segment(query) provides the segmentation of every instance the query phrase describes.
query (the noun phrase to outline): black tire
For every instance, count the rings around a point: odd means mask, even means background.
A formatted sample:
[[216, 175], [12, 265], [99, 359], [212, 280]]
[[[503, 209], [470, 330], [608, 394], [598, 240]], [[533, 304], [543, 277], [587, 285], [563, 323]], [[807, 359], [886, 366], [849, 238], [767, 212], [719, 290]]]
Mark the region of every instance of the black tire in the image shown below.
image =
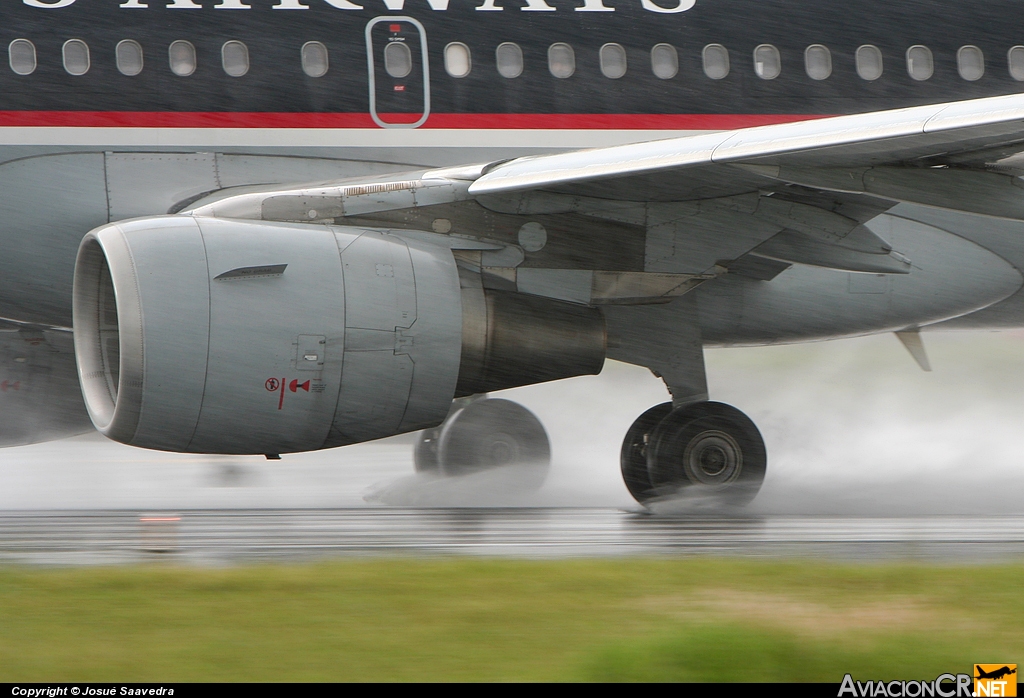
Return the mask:
[[414, 466], [416, 472], [423, 473], [438, 474], [440, 470], [438, 455], [438, 441], [440, 434], [440, 428], [424, 429], [419, 435], [414, 450]]
[[648, 470], [647, 453], [651, 433], [660, 422], [672, 412], [672, 405], [669, 401], [650, 408], [635, 420], [625, 435], [620, 453], [620, 466], [623, 480], [629, 492], [638, 502], [643, 503], [657, 495]]
[[759, 491], [766, 472], [767, 456], [763, 439], [753, 422], [739, 410], [729, 405], [716, 402], [702, 402], [684, 406], [673, 411], [656, 426], [650, 437], [647, 453], [647, 465], [654, 491], [663, 496], [680, 495], [684, 490], [714, 497], [729, 504], [742, 505], [749, 503]]
[[473, 402], [451, 415], [442, 428], [437, 444], [437, 456], [440, 472], [446, 476], [460, 476], [501, 468], [507, 470], [514, 469], [522, 472], [521, 481], [523, 486], [530, 489], [538, 489], [546, 478], [550, 465], [550, 442], [542, 424], [533, 413], [517, 403], [502, 399], [484, 399]]

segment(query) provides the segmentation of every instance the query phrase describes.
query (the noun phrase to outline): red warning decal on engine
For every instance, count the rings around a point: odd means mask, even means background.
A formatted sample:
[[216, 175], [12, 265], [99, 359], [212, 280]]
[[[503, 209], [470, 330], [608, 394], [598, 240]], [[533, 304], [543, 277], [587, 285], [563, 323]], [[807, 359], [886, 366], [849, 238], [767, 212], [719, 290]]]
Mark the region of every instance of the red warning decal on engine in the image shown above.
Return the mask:
[[327, 386], [321, 381], [313, 381], [309, 379], [300, 382], [299, 379], [293, 379], [289, 382], [287, 378], [280, 378], [273, 377], [266, 379], [264, 385], [265, 389], [269, 392], [278, 392], [278, 410], [283, 409], [284, 398], [287, 389], [294, 394], [301, 390], [310, 393], [323, 393]]
[[0, 385], [0, 391], [6, 392], [9, 390], [20, 390], [20, 381], [14, 381], [4, 380]]

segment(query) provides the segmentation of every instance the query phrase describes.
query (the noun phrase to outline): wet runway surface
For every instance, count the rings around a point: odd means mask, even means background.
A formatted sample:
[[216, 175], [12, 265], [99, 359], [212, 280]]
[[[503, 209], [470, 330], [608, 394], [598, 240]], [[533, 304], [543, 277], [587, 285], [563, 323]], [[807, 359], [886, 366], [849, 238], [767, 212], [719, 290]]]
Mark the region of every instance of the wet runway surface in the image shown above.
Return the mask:
[[775, 557], [817, 557], [842, 560], [923, 560], [952, 563], [971, 563], [1024, 559], [1024, 516], [893, 518], [790, 516], [674, 516], [607, 508], [535, 508], [507, 509], [362, 507], [344, 509], [24, 512], [0, 514], [0, 562], [51, 565], [116, 564], [163, 561], [191, 564], [238, 564], [265, 561], [294, 561], [358, 555], [470, 555], [536, 558], [650, 555], [729, 555]]

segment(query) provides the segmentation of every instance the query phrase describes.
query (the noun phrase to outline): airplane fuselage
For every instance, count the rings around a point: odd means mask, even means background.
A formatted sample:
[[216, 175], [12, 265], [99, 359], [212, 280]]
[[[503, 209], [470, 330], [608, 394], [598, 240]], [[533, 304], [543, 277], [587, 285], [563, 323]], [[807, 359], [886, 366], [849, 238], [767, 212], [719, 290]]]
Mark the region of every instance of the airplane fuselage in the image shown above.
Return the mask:
[[[404, 127], [422, 120], [425, 129], [703, 130], [732, 128], [808, 117], [871, 111], [1019, 92], [1024, 74], [1024, 50], [1010, 52], [1023, 41], [1024, 7], [1011, 0], [960, 2], [862, 0], [844, 4], [748, 0], [416, 0], [312, 0], [188, 1], [37, 0], [5, 3], [2, 13], [3, 46], [22, 39], [34, 46], [36, 68], [18, 67], [29, 44], [13, 48], [11, 68], [0, 72], [0, 126], [207, 128], [372, 128], [379, 123]], [[384, 50], [388, 43], [406, 44], [407, 74], [396, 78], [386, 70]], [[117, 45], [136, 41], [142, 57], [123, 54], [119, 70]], [[248, 54], [235, 65], [225, 42], [242, 42]], [[326, 49], [326, 64], [318, 48], [301, 51], [311, 41]], [[76, 52], [81, 44], [88, 47], [88, 63]]]
[[1024, 145], [1024, 5], [1017, 0], [813, 2], [790, 0], [6, 0], [0, 8], [0, 179], [0, 446], [58, 437], [93, 427], [118, 442], [169, 451], [268, 455], [323, 449], [422, 429], [415, 459], [417, 470], [449, 477], [509, 465], [527, 466], [533, 488], [546, 476], [551, 446], [536, 416], [506, 400], [479, 399], [492, 391], [599, 372], [606, 358], [647, 367], [664, 381], [672, 400], [648, 409], [628, 428], [619, 457], [625, 483], [638, 502], [650, 502], [691, 488], [740, 505], [755, 496], [765, 475], [768, 455], [756, 425], [738, 409], [709, 400], [703, 347], [797, 342], [896, 331], [920, 366], [928, 368], [920, 328], [1024, 326], [1024, 207], [1019, 206]]
[[[212, 191], [245, 184], [318, 180], [657, 139], [685, 134], [1013, 93], [1024, 85], [1023, 6], [1015, 1], [829, 3], [690, 0], [207, 0], [21, 0], [0, 8], [0, 31], [10, 64], [0, 76], [0, 318], [66, 326], [70, 324], [70, 288], [75, 249], [86, 231], [111, 220], [172, 212]], [[786, 309], [794, 294], [820, 300], [817, 277], [780, 294], [713, 285], [699, 292], [709, 305], [704, 341], [726, 344], [789, 341], [880, 331], [964, 315], [1005, 295], [1005, 282], [943, 315], [891, 302], [888, 280], [860, 293], [844, 274], [835, 287], [842, 296], [815, 321]], [[1024, 266], [1024, 247], [1014, 242], [1017, 223], [979, 226], [976, 218], [947, 216], [928, 224], [977, 242], [1017, 267]], [[585, 263], [672, 272], [671, 244], [648, 233]], [[962, 324], [1004, 326], [1024, 323], [1022, 312], [1003, 303], [1000, 311]], [[929, 214], [903, 207], [894, 210], [903, 218]], [[855, 296], [855, 314], [835, 310]]]

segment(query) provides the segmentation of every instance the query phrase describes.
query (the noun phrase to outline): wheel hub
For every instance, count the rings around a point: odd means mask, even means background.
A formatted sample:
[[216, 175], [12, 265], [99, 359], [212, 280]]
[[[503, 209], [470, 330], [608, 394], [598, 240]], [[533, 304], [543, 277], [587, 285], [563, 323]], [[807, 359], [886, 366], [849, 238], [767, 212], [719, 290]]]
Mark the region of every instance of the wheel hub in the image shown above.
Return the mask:
[[504, 434], [497, 434], [492, 437], [493, 439], [488, 450], [487, 466], [503, 466], [515, 463], [519, 460], [519, 449], [514, 439], [508, 435]]
[[736, 479], [741, 472], [743, 460], [741, 447], [733, 437], [723, 431], [709, 430], [697, 434], [686, 447], [683, 457], [683, 463], [686, 474], [691, 481], [707, 485], [725, 485]]

